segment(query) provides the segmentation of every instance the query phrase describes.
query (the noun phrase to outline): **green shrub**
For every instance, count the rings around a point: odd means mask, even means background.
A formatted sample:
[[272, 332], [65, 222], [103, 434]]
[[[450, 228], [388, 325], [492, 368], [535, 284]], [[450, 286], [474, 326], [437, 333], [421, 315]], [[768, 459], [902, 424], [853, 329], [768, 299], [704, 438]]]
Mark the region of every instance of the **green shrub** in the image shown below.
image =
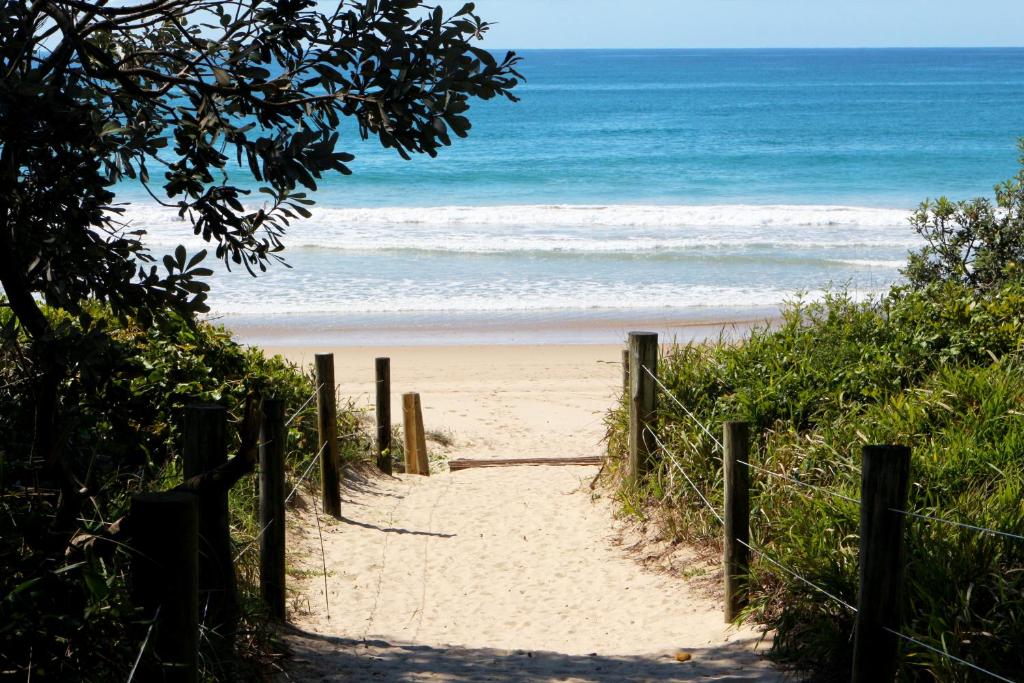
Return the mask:
[[[71, 365], [60, 391], [60, 443], [74, 479], [82, 485], [85, 501], [71, 535], [53, 521], [60, 495], [46, 484], [44, 466], [31, 454], [33, 366], [18, 339], [8, 334], [0, 353], [0, 555], [0, 671], [17, 672], [18, 678], [65, 680], [124, 680], [144, 636], [145, 623], [128, 602], [125, 578], [131, 555], [109, 539], [110, 524], [124, 514], [132, 492], [170, 488], [180, 482], [180, 424], [183, 408], [190, 403], [216, 403], [227, 407], [231, 421], [240, 420], [242, 404], [251, 393], [284, 399], [289, 416], [314, 392], [312, 377], [281, 357], [266, 358], [259, 349], [241, 347], [224, 329], [171, 316], [148, 328], [115, 319], [100, 307], [92, 307], [79, 317], [48, 311]], [[297, 414], [289, 427], [288, 475], [293, 485], [318, 451], [315, 401]], [[232, 534], [239, 552], [250, 548], [258, 533], [254, 485], [250, 476], [231, 489]], [[248, 610], [240, 646], [260, 647], [259, 601], [253, 589], [258, 553], [247, 550], [238, 563], [243, 606]], [[343, 404], [338, 411], [338, 434], [359, 433], [342, 441], [342, 456], [349, 459], [366, 456], [369, 442], [358, 414]], [[206, 676], [237, 677], [240, 673], [208, 667]], [[0, 307], [0, 327], [6, 327], [10, 312]], [[315, 486], [319, 468], [312, 468], [310, 486]]]
[[[912, 286], [919, 288], [941, 283], [962, 284], [978, 291], [994, 291], [1011, 282], [1021, 282], [1024, 277], [1024, 168], [1015, 177], [995, 187], [995, 203], [985, 198], [954, 202], [942, 197], [934, 202], [925, 201], [911, 219], [914, 229], [925, 241], [925, 246], [910, 255], [904, 274]], [[1024, 138], [1018, 144], [1024, 166]]]
[[[819, 302], [793, 302], [775, 327], [754, 330], [741, 344], [672, 346], [659, 362], [659, 375], [672, 394], [714, 432], [729, 418], [750, 421], [757, 436], [751, 456], [755, 465], [855, 499], [859, 498], [860, 447], [867, 443], [899, 443], [913, 446], [911, 510], [1024, 535], [1024, 358], [1024, 291], [1015, 284], [984, 296], [965, 286], [947, 283], [920, 291], [898, 290], [878, 301], [858, 303], [839, 293]], [[1024, 543], [919, 520], [908, 521], [909, 554], [903, 632], [1014, 679], [1024, 671]], [[751, 520], [753, 540], [777, 560], [852, 605], [857, 597], [858, 507], [853, 503], [754, 471]], [[753, 600], [745, 615], [776, 631], [772, 655], [825, 681], [848, 677], [853, 619], [849, 611], [768, 562], [755, 560], [752, 570]], [[670, 399], [659, 397], [659, 431], [673, 459], [661, 454], [641, 490], [622, 490], [628, 508], [640, 511], [655, 503], [679, 537], [717, 550], [721, 527], [677, 470], [680, 465], [715, 507], [722, 506], [721, 466], [714, 441]], [[917, 646], [904, 646], [902, 680], [973, 680], [969, 671]], [[622, 455], [625, 423], [622, 407], [609, 415], [609, 452]]]

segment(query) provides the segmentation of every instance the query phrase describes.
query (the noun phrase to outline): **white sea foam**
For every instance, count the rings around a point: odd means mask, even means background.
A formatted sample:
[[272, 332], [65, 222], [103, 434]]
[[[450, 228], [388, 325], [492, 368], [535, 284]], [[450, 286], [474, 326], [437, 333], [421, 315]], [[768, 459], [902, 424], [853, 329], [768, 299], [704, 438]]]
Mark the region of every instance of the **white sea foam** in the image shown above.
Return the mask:
[[[276, 267], [254, 280], [243, 273], [216, 274], [210, 303], [218, 314], [317, 314], [340, 315], [413, 312], [486, 312], [512, 315], [551, 310], [598, 311], [606, 310], [774, 307], [801, 290], [817, 297], [830, 282], [847, 283], [862, 294], [883, 290], [896, 276], [907, 249], [918, 245], [904, 210], [833, 206], [723, 206], [538, 205], [508, 206], [344, 209], [316, 208], [311, 218], [294, 222], [284, 239], [292, 269]], [[166, 250], [183, 241], [193, 248], [203, 244], [172, 210], [139, 206], [125, 213], [133, 227], [150, 230], [147, 240], [155, 250]]]
[[785, 226], [789, 227], [834, 226], [888, 227], [905, 223], [908, 213], [903, 210], [857, 207], [809, 205], [621, 205], [559, 205], [451, 206], [412, 208], [389, 207], [385, 208], [341, 209], [320, 208], [313, 217], [316, 222], [380, 225], [413, 224], [438, 226], [571, 227], [686, 227]]
[[[471, 206], [363, 208], [352, 209], [316, 207], [311, 218], [294, 222], [284, 240], [288, 248], [312, 248], [345, 251], [403, 251], [482, 253], [651, 253], [733, 248], [758, 250], [787, 248], [818, 249], [870, 247], [911, 248], [917, 243], [907, 223], [907, 210], [817, 205], [528, 205], [520, 206]], [[149, 229], [148, 243], [160, 248], [184, 242], [199, 243], [173, 209], [130, 207], [125, 216], [133, 227]]]
[[[509, 314], [567, 310], [598, 312], [632, 309], [675, 311], [684, 310], [775, 307], [795, 297], [794, 292], [770, 287], [680, 286], [668, 283], [663, 285], [648, 286], [640, 293], [623, 286], [593, 285], [584, 290], [558, 287], [528, 291], [522, 288], [489, 287], [439, 288], [424, 291], [376, 292], [388, 297], [368, 296], [365, 289], [349, 289], [351, 296], [317, 295], [296, 290], [261, 291], [258, 287], [241, 296], [232, 296], [230, 303], [213, 301], [215, 314], [262, 315], [353, 314], [433, 312], [444, 313], [488, 312]], [[824, 294], [824, 289], [802, 293], [803, 300], [819, 300]], [[854, 293], [860, 297], [872, 295], [873, 291], [864, 290]]]
[[829, 259], [833, 263], [849, 265], [864, 268], [870, 268], [894, 270], [902, 268], [906, 265], [906, 260], [864, 259]]

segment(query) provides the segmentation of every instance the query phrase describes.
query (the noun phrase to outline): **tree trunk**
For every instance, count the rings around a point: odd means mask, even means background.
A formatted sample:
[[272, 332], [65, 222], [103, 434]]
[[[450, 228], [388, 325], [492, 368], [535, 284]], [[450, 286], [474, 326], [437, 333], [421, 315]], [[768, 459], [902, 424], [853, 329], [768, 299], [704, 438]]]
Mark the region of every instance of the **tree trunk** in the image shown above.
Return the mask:
[[44, 476], [58, 483], [61, 495], [53, 530], [57, 534], [70, 538], [82, 503], [78, 485], [64, 457], [59, 438], [59, 389], [66, 376], [66, 368], [57, 351], [52, 327], [34, 298], [26, 278], [26, 270], [19, 260], [11, 226], [9, 207], [0, 204], [0, 217], [4, 222], [0, 235], [0, 281], [14, 316], [31, 339], [30, 354], [34, 364], [35, 378], [33, 382], [34, 420], [32, 447], [29, 463], [40, 462], [44, 464]]

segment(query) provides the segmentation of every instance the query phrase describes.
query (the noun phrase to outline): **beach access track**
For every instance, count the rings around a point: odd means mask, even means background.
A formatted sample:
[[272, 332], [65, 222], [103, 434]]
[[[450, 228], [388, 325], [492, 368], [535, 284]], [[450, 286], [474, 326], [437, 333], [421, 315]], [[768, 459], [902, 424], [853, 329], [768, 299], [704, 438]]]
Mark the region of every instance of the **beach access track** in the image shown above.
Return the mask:
[[[429, 476], [352, 470], [343, 477], [339, 519], [316, 513], [319, 502], [305, 497], [291, 509], [288, 527], [290, 647], [294, 656], [285, 664], [291, 681], [774, 681], [783, 678], [762, 656], [768, 645], [754, 628], [736, 628], [724, 623], [718, 565], [680, 547], [654, 564], [642, 561], [641, 529], [617, 519], [613, 492], [590, 486], [600, 468], [604, 430], [602, 416], [621, 390], [620, 347], [592, 347], [558, 354], [508, 354], [503, 372], [483, 372], [464, 356], [447, 369], [419, 364], [427, 350], [392, 351], [390, 381], [398, 387], [419, 390], [426, 429], [442, 429], [452, 444], [442, 450], [452, 469], [434, 459]], [[340, 384], [342, 394], [375, 400], [365, 383]], [[342, 357], [337, 376], [359, 377], [354, 367], [367, 358]], [[543, 462], [552, 458], [552, 443], [563, 451], [564, 462]], [[418, 368], [400, 380], [399, 367]], [[560, 401], [556, 393], [568, 386], [573, 390]]]

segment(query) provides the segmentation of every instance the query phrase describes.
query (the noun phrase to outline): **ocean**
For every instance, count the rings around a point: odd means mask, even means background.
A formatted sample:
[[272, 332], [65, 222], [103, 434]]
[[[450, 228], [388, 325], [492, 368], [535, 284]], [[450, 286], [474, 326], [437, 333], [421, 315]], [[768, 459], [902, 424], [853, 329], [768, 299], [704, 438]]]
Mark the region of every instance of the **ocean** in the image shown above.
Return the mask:
[[[908, 250], [919, 245], [907, 217], [924, 198], [989, 196], [994, 184], [1017, 173], [1016, 139], [1024, 133], [1024, 49], [824, 49], [820, 50], [524, 50], [519, 103], [480, 101], [469, 110], [474, 129], [437, 158], [402, 159], [371, 141], [360, 141], [353, 125], [340, 130], [347, 150], [356, 154], [352, 176], [325, 178], [317, 190], [313, 218], [293, 224], [285, 240], [290, 268], [276, 267], [256, 278], [218, 268], [210, 300], [213, 316], [249, 339], [363, 344], [444, 341], [612, 341], [633, 323], [750, 319], [772, 314], [787, 298], [820, 296], [828, 288], [846, 288], [861, 297], [877, 294], [896, 281]], [[127, 213], [134, 226], [147, 228], [156, 250], [197, 242], [172, 211], [154, 208], [137, 188], [125, 187], [119, 198], [133, 201]]]

